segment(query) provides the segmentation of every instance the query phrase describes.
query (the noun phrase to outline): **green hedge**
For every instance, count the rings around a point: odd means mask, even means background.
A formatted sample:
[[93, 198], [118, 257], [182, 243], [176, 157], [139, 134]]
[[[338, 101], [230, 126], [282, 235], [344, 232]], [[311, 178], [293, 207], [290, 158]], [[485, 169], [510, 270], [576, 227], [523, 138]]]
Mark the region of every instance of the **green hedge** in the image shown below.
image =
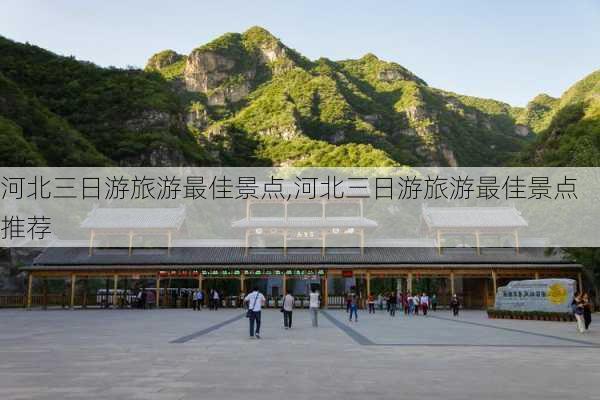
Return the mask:
[[539, 311], [516, 311], [492, 309], [488, 309], [487, 312], [489, 318], [512, 319], [540, 320], [555, 321], [574, 321], [574, 316], [570, 313], [549, 312]]

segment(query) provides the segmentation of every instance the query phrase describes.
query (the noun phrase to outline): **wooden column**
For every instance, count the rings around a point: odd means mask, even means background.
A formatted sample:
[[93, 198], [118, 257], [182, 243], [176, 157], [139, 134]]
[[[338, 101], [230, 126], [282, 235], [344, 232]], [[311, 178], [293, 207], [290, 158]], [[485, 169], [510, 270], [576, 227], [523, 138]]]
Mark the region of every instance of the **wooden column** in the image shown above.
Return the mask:
[[328, 274], [326, 273], [324, 278], [323, 293], [323, 297], [322, 304], [324, 308], [328, 307]]
[[366, 274], [366, 291], [367, 291], [366, 295], [369, 296], [371, 293], [371, 274], [372, 273], [368, 272]]
[[27, 309], [29, 310], [31, 309], [32, 295], [32, 288], [33, 278], [33, 274], [31, 271], [28, 276], [28, 281], [27, 300]]
[[496, 306], [495, 302], [497, 290], [497, 275], [495, 271], [493, 269], [492, 272], [492, 276], [493, 294], [493, 304], [494, 308]]
[[245, 289], [245, 275], [242, 273], [240, 276], [240, 289], [241, 293], [242, 293], [246, 294]]
[[579, 292], [583, 292], [583, 285], [582, 274], [580, 271], [578, 274], [578, 290]]
[[409, 272], [407, 278], [407, 292], [408, 294], [412, 294], [412, 279], [413, 277], [412, 272]]
[[156, 296], [155, 294], [156, 300], [156, 308], [159, 308], [160, 306], [160, 282], [161, 280], [159, 275], [157, 275], [156, 282]]
[[45, 311], [47, 309], [48, 301], [48, 280], [47, 278], [43, 278], [43, 284], [42, 288], [43, 292], [42, 301], [42, 307]]
[[118, 279], [118, 275], [114, 273], [113, 280], [114, 278], [113, 287], [112, 306], [113, 308], [117, 308], [117, 304], [118, 296], [117, 298]]
[[287, 293], [287, 277], [284, 273], [284, 275], [282, 275], [282, 293], [284, 297]]
[[454, 274], [454, 272], [451, 272], [450, 275], [450, 279], [451, 295], [457, 294], [455, 292]]
[[70, 307], [73, 311], [75, 303], [75, 294], [76, 276], [73, 272], [73, 274], [71, 274], [71, 284], [70, 303]]

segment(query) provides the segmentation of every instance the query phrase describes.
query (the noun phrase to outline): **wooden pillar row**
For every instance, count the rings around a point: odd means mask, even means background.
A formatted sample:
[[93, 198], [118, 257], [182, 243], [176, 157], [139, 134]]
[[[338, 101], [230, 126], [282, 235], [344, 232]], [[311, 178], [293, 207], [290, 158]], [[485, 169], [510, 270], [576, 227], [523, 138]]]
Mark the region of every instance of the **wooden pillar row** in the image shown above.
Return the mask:
[[371, 273], [369, 272], [367, 272], [366, 277], [366, 287], [367, 295], [368, 297], [371, 293]]
[[454, 272], [451, 272], [450, 275], [450, 279], [451, 295], [457, 294], [455, 292], [455, 284], [454, 280], [455, 276], [454, 277]]
[[413, 277], [412, 272], [409, 272], [407, 278], [407, 292], [408, 294], [412, 294], [412, 279]]

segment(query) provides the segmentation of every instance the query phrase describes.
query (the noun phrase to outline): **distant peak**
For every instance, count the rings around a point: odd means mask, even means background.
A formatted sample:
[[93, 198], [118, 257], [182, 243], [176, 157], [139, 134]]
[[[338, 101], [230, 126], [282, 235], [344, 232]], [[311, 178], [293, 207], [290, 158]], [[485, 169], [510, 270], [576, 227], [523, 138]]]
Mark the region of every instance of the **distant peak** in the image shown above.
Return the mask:
[[368, 60], [379, 61], [379, 59], [375, 54], [371, 53], [368, 53], [361, 57], [361, 60], [370, 61]]
[[255, 44], [266, 44], [279, 43], [279, 40], [267, 30], [262, 27], [258, 26], [253, 26], [244, 32], [243, 36], [245, 40]]

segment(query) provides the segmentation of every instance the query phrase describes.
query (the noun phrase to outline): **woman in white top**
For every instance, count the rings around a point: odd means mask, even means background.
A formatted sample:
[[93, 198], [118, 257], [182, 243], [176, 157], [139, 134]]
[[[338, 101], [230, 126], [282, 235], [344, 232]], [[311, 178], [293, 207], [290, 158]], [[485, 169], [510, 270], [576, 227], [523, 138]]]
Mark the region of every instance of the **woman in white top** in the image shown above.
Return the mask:
[[309, 309], [311, 314], [312, 324], [313, 327], [318, 327], [318, 312], [320, 303], [319, 299], [319, 295], [313, 287], [309, 296]]
[[283, 314], [284, 322], [284, 328], [289, 330], [292, 326], [292, 315], [294, 303], [294, 298], [289, 290], [283, 298], [281, 310]]

